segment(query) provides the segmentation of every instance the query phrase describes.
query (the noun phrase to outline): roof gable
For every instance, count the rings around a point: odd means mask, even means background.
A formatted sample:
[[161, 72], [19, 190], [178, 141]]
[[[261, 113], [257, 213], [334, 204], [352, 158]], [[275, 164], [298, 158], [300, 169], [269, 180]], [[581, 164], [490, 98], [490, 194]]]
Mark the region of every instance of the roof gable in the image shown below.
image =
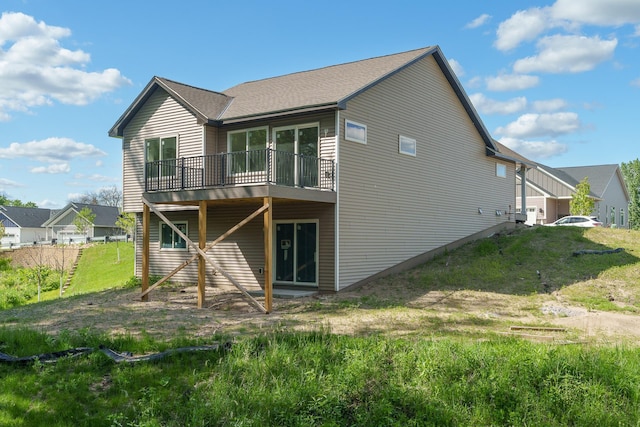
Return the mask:
[[66, 216], [71, 214], [76, 215], [85, 207], [90, 209], [96, 216], [92, 224], [97, 227], [114, 227], [119, 215], [119, 208], [110, 206], [98, 205], [79, 203], [70, 203], [60, 210], [47, 221], [44, 224], [44, 226], [53, 226]]
[[[592, 192], [600, 197], [602, 197], [613, 178], [617, 178], [616, 173], [619, 168], [618, 164], [610, 164], [606, 165], [601, 165], [557, 168], [571, 177], [578, 182], [579, 182], [587, 176]], [[622, 182], [622, 186], [625, 187], [624, 182]]]

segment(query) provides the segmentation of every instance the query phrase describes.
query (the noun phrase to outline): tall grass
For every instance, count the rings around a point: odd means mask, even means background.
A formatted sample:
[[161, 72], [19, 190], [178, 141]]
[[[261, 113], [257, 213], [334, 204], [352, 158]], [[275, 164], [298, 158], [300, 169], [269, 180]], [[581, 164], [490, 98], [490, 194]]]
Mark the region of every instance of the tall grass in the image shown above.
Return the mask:
[[[552, 346], [508, 339], [477, 342], [442, 339], [407, 340], [375, 337], [361, 338], [319, 333], [275, 333], [236, 342], [229, 351], [182, 354], [158, 361], [127, 365], [116, 365], [100, 353], [77, 359], [62, 360], [52, 365], [0, 366], [0, 424], [4, 426], [76, 425], [109, 426], [317, 426], [534, 425], [557, 426], [572, 425], [625, 426], [640, 423], [640, 353], [636, 349], [621, 347]], [[112, 339], [87, 333], [77, 335], [63, 334], [56, 338], [31, 332], [0, 330], [4, 352], [25, 354], [60, 349], [66, 346], [96, 346], [100, 343], [120, 350], [147, 351], [202, 342], [177, 338], [173, 343], [156, 343], [150, 340]]]

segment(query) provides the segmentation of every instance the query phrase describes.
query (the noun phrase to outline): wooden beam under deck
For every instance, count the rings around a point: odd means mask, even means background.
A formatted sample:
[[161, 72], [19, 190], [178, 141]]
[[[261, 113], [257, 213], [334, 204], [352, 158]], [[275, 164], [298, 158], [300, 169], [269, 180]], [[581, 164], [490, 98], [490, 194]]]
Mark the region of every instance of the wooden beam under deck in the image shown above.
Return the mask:
[[[144, 207], [154, 213], [161, 220], [166, 224], [192, 248], [199, 254], [199, 259], [209, 263], [213, 268], [235, 285], [252, 304], [261, 311], [265, 313], [269, 312], [266, 308], [259, 303], [256, 299], [252, 297], [244, 287], [228, 273], [217, 265], [213, 260], [208, 257], [204, 250], [197, 245], [192, 241], [179, 229], [161, 212], [153, 206], [154, 205], [143, 197], [142, 200]], [[148, 226], [145, 233], [148, 237]], [[148, 249], [147, 251], [147, 264], [148, 262]]]
[[142, 301], [148, 301], [148, 296], [146, 292], [149, 288], [149, 255], [150, 237], [149, 233], [150, 223], [150, 208], [145, 204], [143, 204], [142, 226], [143, 230], [142, 243], [142, 275], [141, 279], [142, 283]]
[[[207, 244], [207, 201], [200, 201], [199, 206], [198, 225], [199, 247], [202, 251], [206, 248]], [[204, 257], [204, 250], [203, 254], [199, 254], [198, 265], [198, 290], [197, 307], [202, 308], [204, 304], [205, 300], [206, 269], [206, 265]]]
[[270, 197], [265, 197], [263, 207], [267, 207], [264, 214], [264, 250], [265, 258], [264, 273], [265, 281], [264, 285], [265, 301], [265, 308], [267, 313], [271, 313], [273, 304], [272, 255], [273, 246], [272, 219], [272, 211], [273, 199]]

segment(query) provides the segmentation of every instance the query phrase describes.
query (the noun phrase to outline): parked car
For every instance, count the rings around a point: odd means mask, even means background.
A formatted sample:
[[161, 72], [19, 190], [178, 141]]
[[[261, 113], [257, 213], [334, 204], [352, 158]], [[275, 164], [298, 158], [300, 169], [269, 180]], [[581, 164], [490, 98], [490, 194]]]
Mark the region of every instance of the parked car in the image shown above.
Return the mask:
[[549, 226], [566, 226], [589, 227], [596, 227], [604, 225], [594, 216], [566, 216], [552, 223], [546, 224], [544, 225]]

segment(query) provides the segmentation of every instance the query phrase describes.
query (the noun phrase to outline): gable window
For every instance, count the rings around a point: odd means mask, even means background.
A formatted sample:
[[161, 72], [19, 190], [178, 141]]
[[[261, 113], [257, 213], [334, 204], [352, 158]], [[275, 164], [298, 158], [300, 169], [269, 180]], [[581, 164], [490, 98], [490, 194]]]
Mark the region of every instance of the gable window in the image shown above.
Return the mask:
[[[162, 222], [160, 233], [160, 247], [163, 249], [187, 249], [186, 241], [177, 234], [170, 226]], [[188, 235], [188, 231], [187, 222], [175, 222], [174, 224], [183, 234]]]
[[620, 210], [620, 226], [624, 226], [625, 225], [624, 210], [622, 207]]
[[350, 141], [359, 142], [357, 143], [367, 144], [367, 126], [363, 124], [357, 123], [350, 120], [345, 120], [345, 139]]
[[408, 155], [416, 157], [416, 140], [405, 136], [399, 135], [399, 140], [398, 145], [399, 153]]
[[496, 163], [496, 176], [506, 178], [506, 165], [500, 163]]
[[267, 131], [267, 127], [262, 128], [248, 129], [228, 133], [228, 148], [231, 172], [235, 174], [242, 173], [264, 171], [266, 163]]
[[175, 163], [170, 161], [177, 159], [177, 137], [173, 136], [174, 137], [160, 138], [153, 138], [145, 140], [145, 157], [147, 163], [153, 163], [152, 168], [154, 172], [154, 176], [175, 176], [176, 172]]

